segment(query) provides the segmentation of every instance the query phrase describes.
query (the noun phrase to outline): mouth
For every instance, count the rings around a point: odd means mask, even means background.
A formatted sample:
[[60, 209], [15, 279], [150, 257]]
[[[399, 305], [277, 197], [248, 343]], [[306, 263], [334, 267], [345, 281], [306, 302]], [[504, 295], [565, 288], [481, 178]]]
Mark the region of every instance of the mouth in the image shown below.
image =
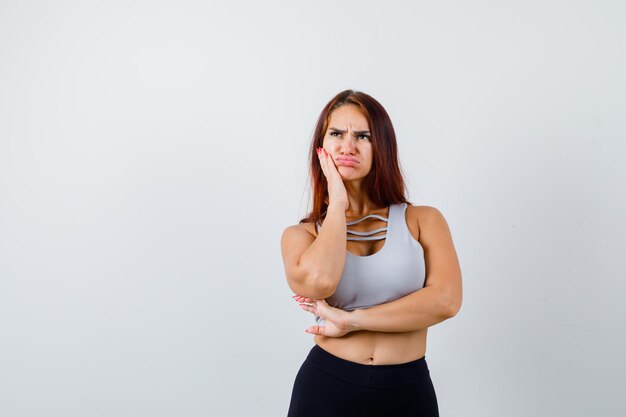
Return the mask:
[[338, 161], [337, 160], [336, 165], [339, 166], [353, 167], [357, 165], [357, 163], [353, 161], [349, 161], [343, 160], [345, 161]]
[[352, 167], [358, 164], [359, 162], [355, 159], [351, 158], [339, 157], [334, 162], [338, 165], [348, 166]]

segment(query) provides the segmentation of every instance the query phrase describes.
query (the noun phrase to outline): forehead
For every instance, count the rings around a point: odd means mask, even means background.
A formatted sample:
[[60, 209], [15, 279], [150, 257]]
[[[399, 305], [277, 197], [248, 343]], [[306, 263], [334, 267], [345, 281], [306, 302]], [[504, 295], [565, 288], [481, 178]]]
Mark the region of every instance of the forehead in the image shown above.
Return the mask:
[[342, 129], [346, 129], [350, 128], [354, 130], [369, 130], [369, 124], [366, 117], [358, 106], [349, 104], [350, 105], [344, 105], [334, 110], [330, 116], [328, 126]]

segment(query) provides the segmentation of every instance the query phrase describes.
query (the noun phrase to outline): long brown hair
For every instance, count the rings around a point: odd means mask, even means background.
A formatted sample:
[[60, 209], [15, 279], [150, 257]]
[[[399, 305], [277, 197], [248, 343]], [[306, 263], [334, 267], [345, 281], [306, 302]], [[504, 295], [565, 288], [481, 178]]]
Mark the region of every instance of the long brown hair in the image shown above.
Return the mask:
[[298, 223], [311, 222], [320, 222], [325, 214], [328, 204], [328, 184], [319, 162], [316, 151], [316, 147], [322, 147], [330, 116], [332, 112], [343, 105], [350, 104], [358, 106], [368, 120], [370, 127], [373, 157], [372, 166], [370, 171], [364, 180], [369, 199], [378, 207], [386, 207], [392, 204], [403, 203], [413, 204], [406, 199], [406, 186], [398, 158], [396, 137], [392, 123], [386, 111], [380, 103], [372, 97], [362, 92], [351, 90], [345, 90], [333, 97], [323, 109], [318, 119], [311, 143], [309, 156], [313, 195], [313, 209]]

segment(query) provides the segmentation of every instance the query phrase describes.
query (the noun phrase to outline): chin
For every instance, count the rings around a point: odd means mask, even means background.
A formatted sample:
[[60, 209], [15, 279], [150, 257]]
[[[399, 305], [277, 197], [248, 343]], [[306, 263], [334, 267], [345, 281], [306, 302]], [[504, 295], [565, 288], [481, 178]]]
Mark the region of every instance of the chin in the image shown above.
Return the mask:
[[360, 175], [357, 173], [352, 172], [346, 173], [342, 173], [340, 170], [340, 175], [342, 179], [347, 181], [360, 180], [364, 178], [366, 177], [364, 175]]

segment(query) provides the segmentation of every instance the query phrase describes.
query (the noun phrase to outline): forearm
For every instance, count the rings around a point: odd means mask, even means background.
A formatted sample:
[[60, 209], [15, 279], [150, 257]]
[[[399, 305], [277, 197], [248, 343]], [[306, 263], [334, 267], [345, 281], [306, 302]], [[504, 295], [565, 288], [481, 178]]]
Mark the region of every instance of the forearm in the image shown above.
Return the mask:
[[425, 287], [396, 300], [365, 309], [358, 309], [351, 312], [349, 316], [349, 327], [353, 330], [366, 330], [384, 332], [406, 332], [424, 329], [439, 323], [453, 316], [450, 306], [441, 290], [435, 287]]
[[335, 206], [331, 204], [327, 209], [326, 215], [323, 225], [319, 230], [317, 238], [303, 254], [300, 261], [301, 265], [307, 265], [307, 268], [313, 272], [310, 275], [315, 282], [326, 287], [334, 289], [338, 284], [344, 268], [346, 253], [346, 237], [347, 229], [345, 211], [340, 207]]

